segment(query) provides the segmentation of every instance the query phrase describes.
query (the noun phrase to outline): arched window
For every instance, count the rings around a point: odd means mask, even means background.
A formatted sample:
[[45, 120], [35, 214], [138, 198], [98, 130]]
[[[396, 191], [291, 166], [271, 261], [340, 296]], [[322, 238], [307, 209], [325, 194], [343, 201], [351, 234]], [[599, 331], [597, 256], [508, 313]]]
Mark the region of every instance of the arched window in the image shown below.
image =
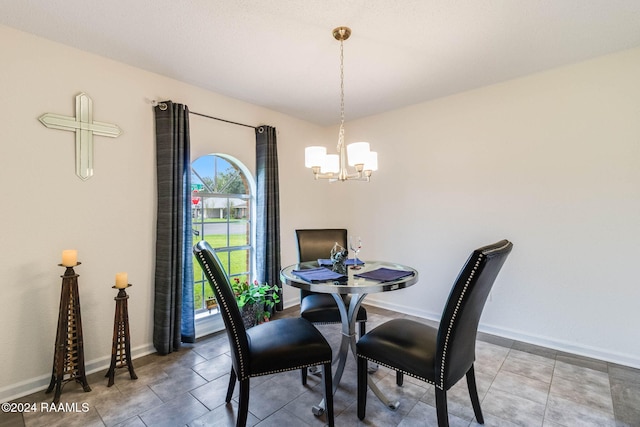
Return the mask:
[[[255, 264], [253, 207], [255, 182], [244, 165], [232, 157], [220, 154], [210, 154], [198, 158], [191, 163], [192, 181], [192, 211], [193, 241], [206, 240], [214, 249], [226, 272], [232, 280], [237, 277], [242, 281], [251, 281]], [[213, 293], [198, 263], [194, 259], [194, 282], [195, 310], [197, 314], [207, 312], [206, 299], [213, 299]]]

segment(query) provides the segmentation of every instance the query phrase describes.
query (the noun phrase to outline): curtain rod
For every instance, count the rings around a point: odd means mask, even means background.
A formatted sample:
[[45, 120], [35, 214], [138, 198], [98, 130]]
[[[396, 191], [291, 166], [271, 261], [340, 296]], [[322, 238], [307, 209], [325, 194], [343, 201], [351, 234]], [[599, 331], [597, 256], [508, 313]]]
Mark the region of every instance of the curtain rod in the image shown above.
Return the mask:
[[207, 118], [216, 120], [228, 123], [246, 127], [257, 129], [257, 127], [250, 125], [245, 124], [232, 121], [207, 115], [191, 111], [189, 111], [189, 113]]
[[[251, 128], [258, 129], [258, 127], [241, 123], [236, 122], [220, 118], [199, 113], [193, 111], [189, 111], [190, 114], [192, 114], [207, 118], [224, 122], [237, 125]], [[151, 105], [157, 106], [164, 111], [167, 107], [166, 103], [153, 100]]]

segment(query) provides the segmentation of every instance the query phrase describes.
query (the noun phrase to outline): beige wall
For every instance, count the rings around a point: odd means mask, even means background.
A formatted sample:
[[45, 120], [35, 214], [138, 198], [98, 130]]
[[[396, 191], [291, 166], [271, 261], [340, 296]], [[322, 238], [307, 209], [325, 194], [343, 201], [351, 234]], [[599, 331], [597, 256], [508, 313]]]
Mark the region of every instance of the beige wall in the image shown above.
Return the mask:
[[[381, 169], [370, 184], [315, 182], [303, 166], [304, 146], [314, 144], [335, 145], [337, 132], [144, 71], [0, 26], [0, 118], [0, 184], [2, 199], [0, 206], [0, 277], [4, 278], [0, 310], [4, 344], [0, 348], [0, 397], [2, 401], [47, 386], [51, 371], [62, 269], [58, 265], [62, 249], [77, 248], [82, 265], [78, 267], [87, 370], [106, 369], [110, 355], [114, 306], [112, 285], [116, 271], [128, 271], [131, 284], [129, 308], [133, 349], [136, 356], [151, 351], [155, 217], [155, 156], [152, 99], [168, 99], [188, 105], [191, 110], [249, 124], [271, 124], [278, 129], [281, 189], [282, 263], [286, 265], [296, 260], [294, 228], [346, 226], [364, 239], [363, 258], [394, 259], [418, 267], [422, 280], [413, 288], [368, 299], [378, 304], [427, 317], [437, 317], [456, 273], [472, 248], [506, 236], [516, 246], [495, 288], [483, 318], [483, 329], [640, 367], [640, 341], [628, 339], [639, 319], [636, 308], [640, 292], [634, 272], [635, 255], [639, 254], [640, 160], [640, 50], [630, 51], [346, 124], [348, 141], [369, 139], [379, 153]], [[85, 91], [94, 101], [94, 120], [116, 123], [125, 131], [118, 139], [95, 138], [95, 176], [84, 183], [74, 175], [74, 138], [72, 133], [44, 128], [36, 119], [45, 112], [73, 115], [75, 94]], [[215, 151], [230, 154], [254, 171], [254, 131], [192, 116], [192, 158]], [[285, 287], [285, 303], [296, 303], [297, 292]]]
[[349, 230], [364, 235], [363, 258], [371, 256], [407, 262], [422, 272], [419, 284], [405, 291], [370, 297], [396, 309], [428, 317], [439, 316], [450, 286], [472, 248], [506, 237], [514, 242], [514, 249], [493, 291], [482, 318], [482, 329], [498, 334], [640, 367], [639, 309], [640, 287], [636, 272], [640, 246], [640, 49], [636, 49], [349, 123], [348, 134], [369, 139], [379, 152], [380, 169], [372, 183], [350, 196], [345, 210], [359, 211], [358, 217], [350, 216]]
[[[47, 386], [50, 378], [60, 294], [62, 249], [75, 248], [82, 263], [78, 268], [87, 371], [106, 369], [110, 358], [113, 324], [115, 291], [111, 288], [117, 272], [127, 270], [131, 284], [129, 306], [132, 345], [135, 356], [152, 351], [152, 324], [155, 218], [155, 152], [153, 110], [149, 100], [170, 99], [187, 105], [194, 111], [248, 124], [267, 124], [277, 127], [281, 164], [302, 164], [304, 144], [317, 143], [324, 129], [280, 114], [199, 89], [189, 85], [4, 27], [0, 25], [0, 53], [3, 59], [0, 70], [0, 182], [2, 201], [0, 205], [0, 276], [3, 280], [0, 302], [0, 323], [3, 327], [3, 343], [0, 347], [0, 401]], [[124, 132], [116, 139], [95, 137], [95, 175], [83, 182], [74, 174], [74, 135], [70, 132], [45, 128], [37, 119], [45, 112], [74, 115], [74, 97], [84, 91], [93, 99], [94, 120], [116, 123]], [[282, 168], [282, 233], [289, 243], [282, 251], [287, 263], [294, 260], [293, 230], [297, 225], [332, 224], [331, 214], [310, 208], [314, 197], [327, 198], [329, 189], [324, 186], [313, 192], [298, 189], [301, 182], [310, 188], [313, 183], [305, 168]], [[255, 168], [255, 138], [253, 130], [191, 116], [192, 158], [212, 152], [225, 152], [242, 161], [252, 172]], [[287, 288], [284, 298], [294, 301], [298, 293]]]

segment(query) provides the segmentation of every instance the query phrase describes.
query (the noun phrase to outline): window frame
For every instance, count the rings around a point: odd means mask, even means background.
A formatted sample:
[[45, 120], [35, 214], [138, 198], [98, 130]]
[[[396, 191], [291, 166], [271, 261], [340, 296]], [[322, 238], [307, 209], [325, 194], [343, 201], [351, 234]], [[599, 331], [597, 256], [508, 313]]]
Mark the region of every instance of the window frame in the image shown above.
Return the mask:
[[[201, 197], [202, 204], [204, 204], [204, 198], [241, 199], [248, 199], [248, 211], [247, 220], [249, 223], [249, 231], [247, 236], [248, 244], [240, 245], [230, 246], [229, 235], [230, 214], [225, 215], [227, 227], [227, 246], [213, 248], [216, 253], [228, 253], [235, 250], [248, 250], [248, 271], [240, 273], [229, 272], [230, 278], [246, 275], [251, 281], [256, 275], [256, 221], [257, 215], [255, 207], [256, 199], [256, 185], [255, 178], [246, 166], [238, 159], [232, 156], [226, 154], [214, 152], [200, 156], [191, 162], [192, 168], [191, 173], [194, 174], [193, 169], [193, 163], [205, 156], [216, 156], [226, 161], [239, 170], [244, 176], [244, 180], [247, 187], [248, 194], [244, 194], [226, 193], [192, 192], [194, 197]], [[194, 301], [195, 299], [196, 286], [201, 285], [203, 300], [203, 307], [194, 307], [194, 312], [197, 322], [206, 317], [215, 316], [219, 314], [216, 310], [207, 310], [204, 304], [206, 293], [207, 280], [203, 273], [200, 278], [196, 278], [194, 272]], [[203, 233], [204, 217], [201, 212], [198, 222], [192, 215], [192, 226], [195, 230], [197, 224], [197, 229], [199, 233]], [[194, 244], [200, 240], [199, 235], [193, 235]], [[226, 272], [227, 260], [221, 259], [225, 265]]]

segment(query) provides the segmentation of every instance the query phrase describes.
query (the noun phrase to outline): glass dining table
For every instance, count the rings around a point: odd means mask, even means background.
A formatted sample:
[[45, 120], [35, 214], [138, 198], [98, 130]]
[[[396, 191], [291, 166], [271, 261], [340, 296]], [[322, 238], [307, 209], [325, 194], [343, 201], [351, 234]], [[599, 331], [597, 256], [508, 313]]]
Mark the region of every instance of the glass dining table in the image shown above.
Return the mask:
[[[393, 291], [406, 288], [418, 282], [418, 272], [413, 268], [393, 262], [377, 261], [366, 261], [357, 269], [347, 268], [347, 274], [335, 280], [327, 278], [331, 276], [331, 269], [326, 267], [327, 272], [322, 271], [318, 262], [312, 261], [290, 265], [281, 270], [281, 278], [284, 283], [293, 287], [314, 292], [331, 294], [337, 303], [341, 319], [341, 344], [333, 363], [338, 363], [334, 371], [333, 386], [334, 395], [342, 378], [349, 351], [356, 357], [356, 335], [355, 330], [356, 318], [360, 305], [368, 294]], [[399, 406], [399, 402], [391, 402], [369, 377], [369, 387], [380, 400], [388, 407], [394, 410]], [[314, 415], [321, 415], [324, 411], [324, 400], [319, 405], [313, 407]], [[351, 295], [348, 306], [342, 296]]]

